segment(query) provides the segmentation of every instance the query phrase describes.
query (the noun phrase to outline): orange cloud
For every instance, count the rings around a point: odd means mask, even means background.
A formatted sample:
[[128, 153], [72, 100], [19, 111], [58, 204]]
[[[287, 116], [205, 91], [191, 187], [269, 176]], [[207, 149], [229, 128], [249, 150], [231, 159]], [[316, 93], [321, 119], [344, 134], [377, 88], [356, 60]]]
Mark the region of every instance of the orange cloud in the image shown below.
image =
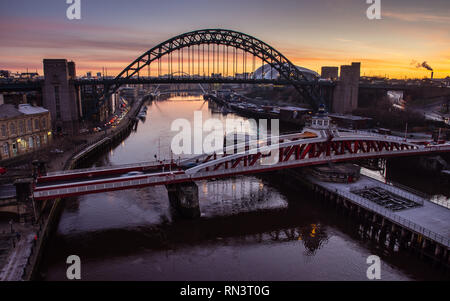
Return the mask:
[[410, 22], [419, 22], [423, 21], [425, 22], [446, 23], [450, 23], [450, 17], [448, 16], [444, 16], [428, 14], [420, 13], [400, 13], [389, 11], [383, 11], [381, 16]]

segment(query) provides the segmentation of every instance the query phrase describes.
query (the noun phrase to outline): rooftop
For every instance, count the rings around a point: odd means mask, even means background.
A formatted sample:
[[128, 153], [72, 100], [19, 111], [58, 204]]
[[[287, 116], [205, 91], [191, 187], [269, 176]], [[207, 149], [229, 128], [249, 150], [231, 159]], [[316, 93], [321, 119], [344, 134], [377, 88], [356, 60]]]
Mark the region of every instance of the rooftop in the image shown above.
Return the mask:
[[17, 109], [14, 105], [10, 104], [4, 104], [0, 105], [0, 119], [9, 119], [17, 117], [23, 115], [31, 115], [35, 114], [48, 113], [48, 110], [42, 107], [33, 106], [28, 104], [19, 104], [19, 108]]
[[0, 105], [0, 119], [8, 119], [16, 117], [22, 115], [23, 113], [16, 109], [14, 105], [10, 104], [4, 104]]
[[19, 106], [18, 110], [22, 113], [28, 115], [44, 113], [47, 113], [48, 111], [48, 110], [42, 107], [34, 106], [29, 105], [31, 104], [19, 104]]

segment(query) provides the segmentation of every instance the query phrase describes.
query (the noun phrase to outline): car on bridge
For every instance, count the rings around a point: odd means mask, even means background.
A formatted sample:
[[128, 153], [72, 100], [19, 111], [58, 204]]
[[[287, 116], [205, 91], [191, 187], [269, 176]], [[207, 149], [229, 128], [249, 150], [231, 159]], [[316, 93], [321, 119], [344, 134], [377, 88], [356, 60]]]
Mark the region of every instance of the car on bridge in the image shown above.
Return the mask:
[[185, 163], [180, 166], [180, 167], [184, 169], [188, 169], [196, 166], [200, 163], [196, 162], [187, 162], [189, 163]]
[[132, 171], [130, 172], [129, 172], [120, 176], [121, 177], [135, 176], [139, 175], [143, 175], [145, 173], [138, 171]]

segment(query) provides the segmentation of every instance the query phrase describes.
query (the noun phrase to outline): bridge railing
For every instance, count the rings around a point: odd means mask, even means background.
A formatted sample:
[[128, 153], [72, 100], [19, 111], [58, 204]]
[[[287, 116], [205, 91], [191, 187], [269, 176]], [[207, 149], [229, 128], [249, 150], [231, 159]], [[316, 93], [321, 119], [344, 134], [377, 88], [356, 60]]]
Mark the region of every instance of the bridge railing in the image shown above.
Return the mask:
[[[223, 148], [223, 152], [227, 152], [230, 156], [231, 155], [236, 153], [229, 153], [237, 149], [237, 154], [244, 154], [253, 152], [258, 150], [266, 146], [268, 142], [274, 140], [278, 141], [283, 140], [285, 144], [287, 141], [292, 142], [303, 140], [302, 136], [301, 138], [302, 133], [297, 131], [282, 133], [284, 134], [277, 136], [269, 136], [263, 139], [250, 139], [243, 142], [240, 139], [238, 144], [228, 145]], [[208, 154], [204, 154], [191, 157], [183, 158], [182, 161], [183, 163], [191, 162], [196, 160], [212, 154], [212, 153]], [[313, 139], [322, 139], [319, 137], [317, 138], [312, 138], [304, 139], [305, 143], [308, 142], [314, 142], [319, 140], [310, 140]], [[279, 141], [275, 146], [282, 144]], [[248, 145], [249, 149], [245, 150]], [[326, 138], [322, 138], [323, 141]]]
[[439, 198], [441, 196], [435, 196], [430, 198], [430, 202], [434, 203], [447, 209], [450, 209], [450, 201], [447, 197], [443, 197], [446, 199], [444, 200], [443, 200]]
[[412, 188], [401, 184], [391, 180], [386, 180], [386, 183], [391, 185], [388, 186], [391, 186], [399, 188], [403, 190], [405, 190], [415, 195], [417, 195], [426, 200], [429, 200], [433, 197], [430, 195]]
[[402, 138], [403, 137], [393, 136], [394, 135], [381, 134], [367, 131], [355, 130], [346, 130], [340, 129], [340, 133], [344, 134], [346, 133], [350, 133], [355, 134], [368, 136], [373, 137], [378, 137], [391, 140], [400, 141], [398, 142], [414, 143], [414, 140]]
[[[65, 170], [52, 172], [47, 173], [47, 176], [63, 175], [68, 174], [74, 174], [83, 172], [94, 171], [92, 172], [113, 169], [139, 167], [153, 165], [158, 165], [161, 161], [163, 165], [164, 164], [169, 164], [172, 162], [169, 160], [156, 160], [154, 161], [149, 161], [145, 162], [137, 163], [124, 164], [119, 166], [108, 166], [89, 168], [69, 170]], [[274, 137], [268, 137], [262, 140], [251, 140], [234, 145], [225, 147], [223, 151], [230, 151], [237, 147], [239, 149], [252, 144], [253, 143], [261, 143], [266, 142], [274, 138], [287, 140], [297, 138], [302, 133], [296, 132], [292, 132], [290, 133], [286, 133], [282, 135]], [[78, 152], [82, 149], [86, 149], [86, 147], [90, 147], [95, 144], [98, 143], [104, 139], [107, 139], [107, 137], [100, 137], [100, 138], [88, 144], [82, 145], [76, 148], [75, 152], [78, 156], [83, 154]], [[204, 156], [208, 154], [204, 154], [199, 156], [192, 156], [178, 159], [174, 162], [178, 161], [181, 162], [188, 162]]]
[[[153, 166], [160, 163], [160, 161], [154, 161], [152, 162], [147, 162], [126, 164], [118, 166], [108, 166], [92, 168], [81, 169], [62, 171], [48, 173], [48, 176], [69, 174], [92, 171], [94, 172], [96, 171], [127, 168], [134, 167]], [[423, 152], [450, 151], [450, 145], [445, 145], [441, 146], [436, 146], [421, 148], [419, 152]], [[342, 155], [331, 155], [327, 158], [331, 160], [342, 159], [340, 160], [354, 158], [356, 154], [346, 154]], [[205, 168], [207, 163], [208, 164], [216, 163], [233, 159], [233, 156], [238, 156], [246, 154], [244, 153], [239, 153], [231, 156], [225, 157], [212, 161], [205, 163]], [[400, 150], [394, 152], [397, 154], [408, 154], [417, 152], [419, 150]], [[307, 163], [323, 160], [323, 157], [314, 158], [306, 159], [302, 160], [302, 162]], [[278, 162], [277, 165], [289, 165], [295, 163], [295, 161], [289, 160], [290, 161]], [[385, 155], [393, 154], [389, 151], [384, 150], [375, 154], [382, 156]], [[203, 164], [198, 165], [198, 166], [191, 168], [192, 171], [201, 169]], [[169, 164], [172, 162], [168, 160], [165, 160], [161, 162], [164, 164]], [[231, 171], [239, 171], [239, 167], [234, 169], [231, 169]], [[270, 146], [265, 146], [266, 150], [270, 150]], [[253, 167], [245, 167], [247, 170]], [[260, 166], [253, 166], [257, 168], [260, 168]], [[224, 171], [218, 171], [222, 173]]]
[[[51, 176], [69, 174], [74, 174], [82, 172], [93, 171], [93, 172], [98, 171], [110, 169], [114, 169], [116, 167], [106, 166], [104, 167], [89, 168], [72, 170], [50, 172], [46, 175]], [[359, 131], [350, 130], [346, 132], [369, 136], [374, 137], [387, 138], [401, 142], [405, 142], [404, 138], [387, 135], [383, 135], [375, 133]], [[152, 161], [150, 162], [134, 163], [117, 166], [117, 168], [138, 167], [158, 164], [161, 161]], [[230, 151], [236, 147], [239, 149], [251, 144], [252, 143], [258, 142], [258, 140], [252, 140], [241, 143], [225, 148], [225, 150]], [[441, 146], [436, 145], [421, 148], [421, 151], [438, 151], [438, 150], [450, 147], [450, 145], [446, 144]], [[300, 133], [288, 133], [279, 136], [276, 138], [287, 140], [297, 138]], [[199, 158], [203, 157], [208, 154], [198, 156], [188, 157], [181, 159], [180, 158], [181, 162], [189, 162]], [[310, 139], [306, 139], [305, 142], [315, 142], [317, 138], [312, 138]], [[171, 161], [167, 160], [162, 160], [163, 164], [170, 164]], [[98, 142], [98, 140], [88, 145], [89, 146]], [[268, 141], [271, 137], [269, 137], [263, 141]], [[296, 141], [292, 141], [288, 144], [296, 143]], [[83, 145], [84, 149], [87, 145]], [[378, 153], [383, 154], [383, 151]]]
[[184, 174], [180, 175], [176, 175], [172, 173], [168, 172], [167, 174], [160, 176], [156, 176], [143, 178], [132, 180], [126, 180], [118, 182], [114, 182], [95, 184], [91, 184], [87, 183], [83, 186], [70, 187], [66, 188], [57, 188], [46, 190], [38, 191], [34, 191], [34, 197], [39, 199], [40, 198], [51, 197], [68, 195], [80, 193], [93, 193], [104, 190], [111, 190], [130, 187], [145, 185], [151, 185], [156, 183], [162, 185], [169, 183], [175, 179], [180, 180], [184, 178], [187, 179], [190, 177]]
[[[394, 140], [409, 143], [413, 143], [413, 144], [424, 140], [425, 139], [415, 138], [417, 139], [411, 138], [407, 138], [396, 136], [384, 134], [381, 134], [367, 131], [355, 130], [340, 129], [341, 133], [345, 133], [348, 132], [357, 134], [370, 136], [383, 138], [387, 138], [391, 140]], [[449, 142], [445, 143], [440, 145], [449, 145]], [[434, 145], [432, 146], [436, 146], [438, 145]]]
[[[410, 149], [390, 151], [384, 150], [376, 152], [366, 153], [362, 153], [353, 154], [349, 153], [341, 155], [336, 155], [332, 154], [326, 157], [325, 153], [318, 157], [299, 160], [291, 160], [280, 162], [276, 162], [276, 166], [286, 166], [298, 164], [301, 160], [302, 164], [314, 163], [314, 162], [327, 160], [328, 161], [365, 158], [370, 157], [375, 155], [380, 157], [392, 155], [406, 155], [418, 153], [422, 154], [431, 153], [442, 151], [450, 151], [450, 145], [444, 145], [440, 146], [425, 147], [418, 149]], [[250, 154], [250, 152], [248, 151], [243, 152], [219, 158], [215, 160], [206, 162], [198, 165], [186, 170], [186, 173], [193, 174], [200, 172], [205, 168], [221, 163], [236, 159], [244, 155]], [[270, 154], [271, 151], [277, 151], [280, 146], [287, 146], [295, 144], [296, 141], [292, 142], [291, 141], [275, 145], [271, 145], [262, 147], [258, 150], [262, 153]], [[246, 166], [244, 170], [261, 169], [261, 165]], [[311, 143], [324, 140], [322, 138], [314, 138], [309, 140]], [[240, 166], [233, 169], [229, 169], [230, 173], [240, 171]], [[220, 170], [221, 173], [229, 173], [226, 171]], [[268, 169], [271, 167], [270, 164], [266, 164]]]
[[[93, 171], [91, 172], [106, 170], [110, 170], [126, 168], [139, 167], [146, 166], [157, 165], [161, 162], [159, 161], [150, 161], [152, 162], [147, 162], [135, 163], [125, 164], [117, 166], [106, 166], [90, 168], [67, 170], [52, 172], [47, 173], [47, 176], [61, 175], [70, 174], [75, 174], [84, 172], [88, 172]], [[169, 164], [171, 162], [167, 160], [162, 162], [165, 163]]]
[[[328, 161], [343, 160], [349, 160], [357, 158], [362, 158], [375, 155], [372, 153], [367, 154], [365, 153], [356, 154], [332, 155], [325, 157], [318, 157], [299, 160], [291, 160], [275, 163], [277, 164], [265, 164], [267, 165], [256, 164], [252, 166], [240, 166], [235, 168], [223, 169], [212, 171], [204, 171], [205, 167], [210, 167], [215, 164], [224, 162], [228, 160], [234, 159], [245, 154], [237, 154], [204, 163], [186, 170], [186, 173], [196, 178], [208, 176], [209, 177], [217, 175], [223, 175], [237, 173], [235, 174], [246, 172], [253, 170], [259, 170], [270, 169], [274, 167], [280, 168], [287, 167], [301, 163], [303, 165], [307, 165], [312, 164], [326, 160]], [[422, 153], [433, 152], [437, 151], [441, 149], [448, 151], [450, 150], [450, 146], [446, 147], [442, 147], [416, 150], [415, 149], [409, 150], [403, 150], [395, 151], [395, 154], [413, 154], [418, 152]], [[375, 154], [381, 156], [393, 154], [389, 151], [384, 150]], [[269, 147], [261, 151], [271, 150], [269, 145]]]

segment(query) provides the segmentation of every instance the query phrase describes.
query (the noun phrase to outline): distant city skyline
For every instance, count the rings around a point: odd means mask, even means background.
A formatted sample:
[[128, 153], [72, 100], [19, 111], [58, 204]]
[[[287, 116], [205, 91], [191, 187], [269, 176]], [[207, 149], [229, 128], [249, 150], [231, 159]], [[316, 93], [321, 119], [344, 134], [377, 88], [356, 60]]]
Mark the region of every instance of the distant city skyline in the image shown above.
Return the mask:
[[450, 75], [450, 0], [419, 1], [415, 0], [381, 1], [381, 20], [370, 20], [365, 16], [368, 5], [365, 0], [347, 0], [335, 1], [329, 0], [307, 1], [284, 0], [278, 1], [257, 0], [235, 1], [194, 0], [188, 1], [148, 1], [140, 0], [129, 2], [114, 0], [81, 0], [82, 20], [67, 20], [66, 15], [66, 0], [38, 1], [19, 0], [12, 2], [1, 1], [0, 6], [1, 43], [0, 48], [0, 69], [23, 72], [36, 70], [42, 75], [42, 59], [47, 58], [65, 58], [76, 62], [78, 76], [90, 71], [94, 74], [107, 67], [108, 75], [116, 75], [138, 56], [159, 43], [178, 34], [197, 29], [212, 28], [232, 29], [252, 35], [266, 42], [281, 52], [295, 64], [319, 72], [322, 66], [340, 66], [356, 61], [361, 62], [361, 75], [417, 78], [430, 77], [430, 71], [417, 65], [425, 61], [434, 69], [434, 77], [442, 78]]

